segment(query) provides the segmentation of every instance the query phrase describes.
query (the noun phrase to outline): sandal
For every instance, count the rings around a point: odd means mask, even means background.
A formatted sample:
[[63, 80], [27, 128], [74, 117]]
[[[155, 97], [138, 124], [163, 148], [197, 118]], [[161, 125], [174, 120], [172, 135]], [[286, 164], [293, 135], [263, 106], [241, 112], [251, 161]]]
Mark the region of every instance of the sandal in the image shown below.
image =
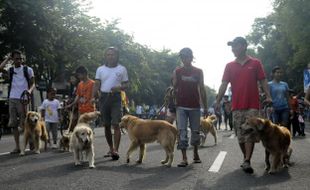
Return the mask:
[[14, 150], [9, 153], [11, 154], [19, 154], [21, 152], [20, 149], [14, 149]]
[[111, 154], [112, 160], [118, 160], [120, 156], [119, 155], [117, 152], [114, 152]]
[[199, 159], [193, 159], [193, 163], [201, 163], [203, 162]]
[[187, 161], [183, 161], [181, 162], [176, 166], [181, 167], [185, 167], [189, 164], [188, 163]]

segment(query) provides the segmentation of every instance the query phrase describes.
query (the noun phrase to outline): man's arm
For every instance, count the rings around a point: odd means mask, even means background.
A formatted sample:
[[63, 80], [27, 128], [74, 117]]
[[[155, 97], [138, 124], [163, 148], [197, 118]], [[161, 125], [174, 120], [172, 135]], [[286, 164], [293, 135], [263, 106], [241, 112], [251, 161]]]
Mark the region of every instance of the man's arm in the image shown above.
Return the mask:
[[264, 94], [265, 92], [266, 98], [265, 102], [267, 103], [271, 103], [272, 101], [271, 95], [270, 94], [268, 85], [267, 80], [268, 79], [263, 79], [259, 81], [263, 90]]
[[93, 87], [92, 96], [91, 100], [94, 102], [95, 102], [95, 99], [98, 98], [98, 94], [100, 87], [100, 80], [97, 80], [96, 78], [95, 83]]
[[207, 106], [207, 95], [204, 84], [204, 79], [203, 72], [201, 72], [200, 80], [199, 84], [199, 88], [200, 96], [201, 96], [200, 98], [202, 102], [203, 106], [203, 107], [206, 111], [208, 107]]
[[222, 80], [221, 87], [220, 85], [219, 91], [216, 98], [216, 102], [215, 109], [217, 110], [215, 110], [216, 112], [220, 110], [220, 103], [227, 89], [228, 83], [229, 82], [223, 81]]
[[9, 56], [8, 56], [3, 60], [5, 61], [1, 61], [3, 62], [0, 64], [0, 70], [3, 70], [5, 66], [11, 58], [10, 54]]

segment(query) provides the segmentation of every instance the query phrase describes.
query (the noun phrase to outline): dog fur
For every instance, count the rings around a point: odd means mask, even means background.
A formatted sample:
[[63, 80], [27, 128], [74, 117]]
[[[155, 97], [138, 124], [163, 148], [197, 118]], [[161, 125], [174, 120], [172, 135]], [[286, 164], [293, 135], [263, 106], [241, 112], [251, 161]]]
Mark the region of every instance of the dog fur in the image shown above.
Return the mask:
[[70, 136], [73, 134], [68, 131], [64, 131], [63, 135], [62, 136], [59, 141], [59, 149], [63, 151], [69, 151]]
[[134, 116], [130, 115], [126, 115], [121, 118], [120, 127], [125, 128], [128, 132], [129, 137], [131, 141], [130, 145], [127, 152], [127, 163], [129, 163], [131, 154], [136, 148], [140, 147], [139, 160], [138, 158], [137, 163], [141, 164], [145, 154], [145, 148], [146, 150], [145, 144], [157, 141], [162, 145], [166, 153], [166, 158], [160, 162], [171, 168], [174, 156], [174, 148], [177, 136], [177, 129], [172, 125], [168, 122], [163, 120], [144, 120]]
[[22, 147], [20, 155], [25, 155], [25, 152], [26, 146], [29, 140], [29, 138], [31, 138], [33, 143], [34, 143], [34, 150], [36, 154], [40, 154], [41, 140], [45, 142], [45, 151], [47, 147], [48, 138], [48, 134], [45, 126], [45, 122], [43, 121], [42, 120], [41, 116], [38, 112], [30, 111], [26, 114], [26, 116], [24, 124], [24, 136], [23, 147]]
[[204, 146], [206, 139], [208, 133], [210, 132], [214, 138], [215, 144], [216, 146], [217, 142], [217, 135], [214, 124], [217, 121], [217, 117], [215, 115], [211, 115], [206, 118], [201, 118], [200, 123], [200, 129], [203, 134], [201, 134], [201, 146]]
[[[273, 123], [269, 120], [255, 117], [247, 118], [247, 124], [253, 127], [254, 126], [258, 133], [262, 142], [263, 146], [265, 147], [265, 151], [266, 155], [265, 156], [266, 170], [271, 174], [277, 172], [280, 168], [280, 166], [288, 167], [290, 163], [289, 162], [290, 157], [292, 152], [292, 148], [290, 147], [291, 139], [291, 135], [289, 130], [285, 127], [277, 125]], [[272, 162], [270, 165], [269, 157], [271, 153], [272, 158]]]
[[85, 153], [89, 163], [89, 168], [93, 168], [95, 167], [95, 163], [94, 159], [95, 155], [94, 148], [94, 135], [92, 130], [89, 125], [89, 121], [90, 122], [96, 119], [100, 114], [100, 112], [96, 111], [95, 112], [91, 112], [82, 114], [79, 118], [77, 126], [74, 129], [70, 138], [69, 150], [74, 153], [74, 158], [75, 164], [76, 166], [81, 165], [81, 161], [83, 160], [83, 153]]

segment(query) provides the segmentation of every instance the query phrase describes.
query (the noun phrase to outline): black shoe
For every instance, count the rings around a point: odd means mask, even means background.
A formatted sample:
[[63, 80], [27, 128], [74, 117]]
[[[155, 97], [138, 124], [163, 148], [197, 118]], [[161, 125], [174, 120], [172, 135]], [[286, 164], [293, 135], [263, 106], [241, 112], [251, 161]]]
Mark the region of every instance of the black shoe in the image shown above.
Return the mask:
[[250, 161], [244, 161], [244, 162], [241, 166], [244, 172], [247, 173], [252, 174], [254, 171], [250, 164]]

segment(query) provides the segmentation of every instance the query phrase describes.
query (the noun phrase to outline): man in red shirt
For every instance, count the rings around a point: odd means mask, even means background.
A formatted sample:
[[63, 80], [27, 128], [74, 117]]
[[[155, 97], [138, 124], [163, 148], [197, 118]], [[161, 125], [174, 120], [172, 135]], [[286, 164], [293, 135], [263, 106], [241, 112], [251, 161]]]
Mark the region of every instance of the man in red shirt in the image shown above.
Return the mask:
[[250, 163], [251, 158], [254, 148], [255, 143], [259, 140], [254, 129], [252, 133], [245, 133], [243, 126], [247, 116], [257, 116], [259, 108], [259, 94], [257, 81], [261, 84], [263, 90], [266, 94], [266, 102], [271, 102], [271, 97], [268, 88], [266, 77], [261, 62], [257, 59], [251, 57], [246, 54], [247, 46], [247, 41], [242, 37], [237, 37], [232, 41], [227, 43], [232, 49], [232, 51], [236, 58], [235, 60], [227, 64], [224, 73], [216, 102], [217, 104], [217, 109], [220, 109], [220, 102], [226, 91], [229, 82], [231, 84], [232, 98], [233, 125], [243, 156], [243, 163], [241, 166], [246, 173], [253, 173], [254, 171]]
[[179, 132], [179, 139], [178, 143], [177, 148], [181, 150], [183, 159], [182, 158], [182, 162], [177, 167], [186, 167], [188, 164], [186, 151], [189, 145], [188, 140], [187, 132], [188, 120], [189, 122], [189, 126], [191, 129], [191, 138], [190, 143], [194, 148], [194, 154], [193, 159], [194, 163], [201, 163], [198, 152], [198, 147], [200, 143], [199, 126], [200, 128], [200, 99], [202, 103], [202, 108], [207, 109], [207, 102], [206, 93], [204, 87], [203, 71], [201, 69], [197, 68], [192, 65], [193, 58], [193, 54], [191, 48], [183, 48], [179, 53], [183, 66], [175, 69], [173, 76], [173, 85], [175, 90], [176, 98], [176, 103], [177, 125]]

